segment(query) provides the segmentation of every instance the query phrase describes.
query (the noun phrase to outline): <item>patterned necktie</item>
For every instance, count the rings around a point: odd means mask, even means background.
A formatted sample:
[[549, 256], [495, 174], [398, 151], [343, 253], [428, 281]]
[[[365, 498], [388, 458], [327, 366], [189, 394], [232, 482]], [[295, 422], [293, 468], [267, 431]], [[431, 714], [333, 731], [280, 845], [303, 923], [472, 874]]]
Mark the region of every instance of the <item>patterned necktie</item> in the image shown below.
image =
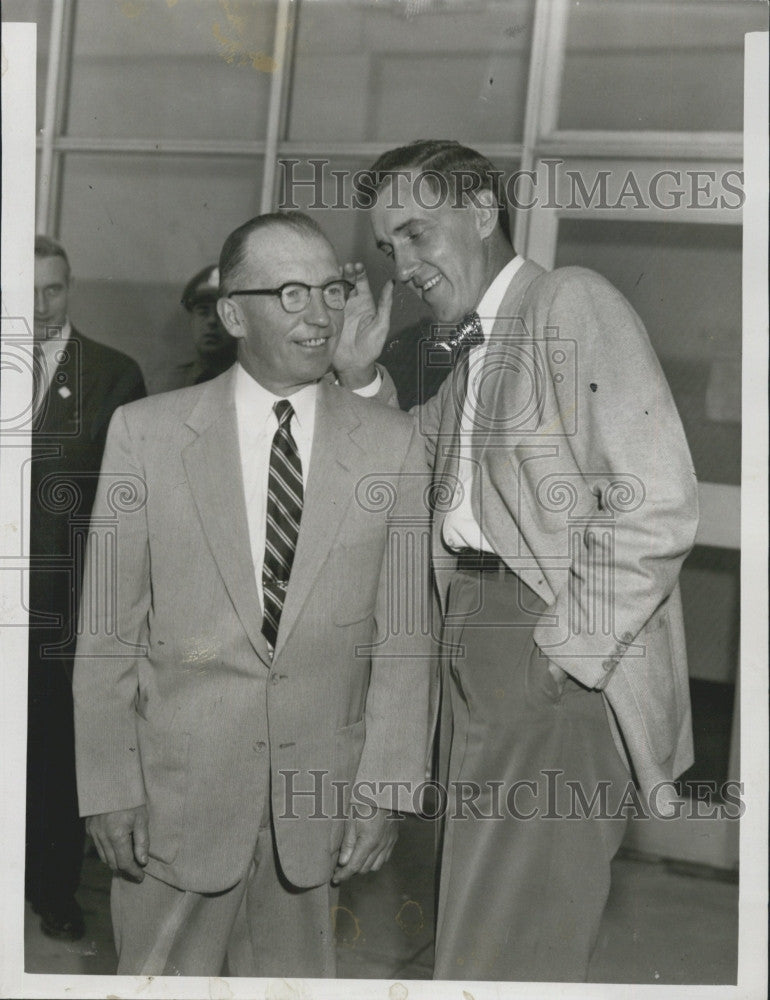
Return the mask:
[[455, 330], [449, 337], [438, 338], [430, 342], [432, 346], [453, 353], [455, 363], [473, 347], [478, 346], [484, 343], [483, 328], [478, 314], [474, 311], [466, 315], [457, 326]]
[[284, 399], [275, 403], [274, 409], [279, 425], [273, 438], [270, 457], [266, 529], [266, 542], [262, 576], [264, 609], [262, 631], [270, 646], [274, 648], [295, 552], [303, 504], [302, 466], [296, 444], [290, 430], [290, 422], [294, 412], [290, 402]]

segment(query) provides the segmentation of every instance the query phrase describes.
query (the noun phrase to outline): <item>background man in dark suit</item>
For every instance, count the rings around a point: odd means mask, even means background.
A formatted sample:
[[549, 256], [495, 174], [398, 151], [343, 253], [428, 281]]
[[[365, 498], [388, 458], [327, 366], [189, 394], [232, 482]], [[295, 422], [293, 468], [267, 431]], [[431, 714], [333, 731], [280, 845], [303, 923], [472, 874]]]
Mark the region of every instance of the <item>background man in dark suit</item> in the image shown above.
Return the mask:
[[[442, 775], [458, 791], [479, 789], [472, 803], [450, 805], [443, 842], [436, 937], [436, 979], [584, 980], [609, 890], [610, 862], [625, 832], [621, 804], [633, 774], [649, 811], [670, 815], [678, 808], [673, 780], [692, 763], [692, 727], [678, 574], [696, 534], [697, 500], [695, 474], [675, 404], [642, 322], [624, 298], [598, 274], [578, 267], [548, 271], [514, 253], [507, 208], [493, 165], [477, 152], [452, 141], [430, 140], [388, 151], [370, 168], [379, 194], [370, 216], [377, 245], [392, 261], [395, 275], [430, 307], [444, 341], [447, 376], [435, 397], [415, 411], [433, 467], [436, 503], [432, 551], [438, 594], [445, 617], [441, 741]], [[350, 302], [361, 304], [361, 323], [340, 348], [336, 366], [345, 385], [377, 388], [372, 361], [380, 353], [392, 289], [387, 285], [376, 316], [360, 264], [345, 272], [359, 287]], [[495, 806], [494, 782], [503, 790], [502, 809]], [[573, 809], [575, 788], [586, 803]], [[587, 805], [600, 792], [607, 805]]]
[[73, 895], [78, 887], [83, 849], [83, 827], [78, 815], [75, 783], [71, 680], [83, 551], [109, 420], [117, 406], [146, 395], [140, 367], [126, 355], [91, 340], [72, 327], [67, 313], [71, 281], [69, 261], [62, 246], [45, 235], [35, 239], [34, 365], [34, 405], [30, 483], [30, 527], [28, 725], [25, 892], [34, 910], [40, 914], [42, 931], [50, 936], [73, 940], [84, 934], [83, 916]]

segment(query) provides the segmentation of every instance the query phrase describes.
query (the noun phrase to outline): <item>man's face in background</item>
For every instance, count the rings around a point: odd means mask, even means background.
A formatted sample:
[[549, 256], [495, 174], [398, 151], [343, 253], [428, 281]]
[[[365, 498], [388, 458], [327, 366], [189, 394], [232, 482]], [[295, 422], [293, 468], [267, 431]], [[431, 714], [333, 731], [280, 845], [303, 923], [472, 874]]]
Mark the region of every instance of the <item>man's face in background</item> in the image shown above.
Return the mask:
[[67, 319], [69, 288], [70, 282], [68, 265], [62, 257], [56, 256], [42, 257], [36, 256], [34, 264], [34, 336], [37, 341], [41, 341], [58, 336]]
[[203, 360], [214, 357], [226, 352], [235, 353], [235, 343], [222, 324], [217, 311], [216, 296], [201, 297], [192, 304], [189, 311], [190, 317], [190, 328], [193, 344], [197, 355]]

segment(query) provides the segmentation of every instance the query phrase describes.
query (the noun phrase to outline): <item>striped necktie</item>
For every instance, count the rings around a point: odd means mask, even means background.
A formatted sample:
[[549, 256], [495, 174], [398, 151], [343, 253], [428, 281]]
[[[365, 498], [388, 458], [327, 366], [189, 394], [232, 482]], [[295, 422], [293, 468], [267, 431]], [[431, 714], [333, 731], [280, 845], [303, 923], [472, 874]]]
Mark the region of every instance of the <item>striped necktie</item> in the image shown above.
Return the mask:
[[303, 504], [302, 466], [296, 444], [290, 430], [290, 422], [294, 412], [290, 402], [286, 399], [275, 402], [274, 409], [279, 425], [274, 435], [270, 455], [266, 528], [266, 543], [262, 577], [264, 609], [262, 631], [270, 646], [274, 648], [295, 552]]

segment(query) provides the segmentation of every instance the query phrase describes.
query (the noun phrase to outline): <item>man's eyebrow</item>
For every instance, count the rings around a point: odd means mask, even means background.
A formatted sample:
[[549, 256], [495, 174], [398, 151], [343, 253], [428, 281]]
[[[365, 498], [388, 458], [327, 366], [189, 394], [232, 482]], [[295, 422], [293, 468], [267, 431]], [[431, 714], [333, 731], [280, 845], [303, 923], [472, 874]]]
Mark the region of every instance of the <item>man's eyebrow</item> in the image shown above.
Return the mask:
[[[411, 227], [411, 226], [424, 224], [425, 220], [418, 218], [409, 218], [394, 228], [393, 233], [395, 235], [400, 235], [405, 230]], [[389, 246], [390, 244], [384, 240], [379, 240], [376, 245], [379, 247]]]

